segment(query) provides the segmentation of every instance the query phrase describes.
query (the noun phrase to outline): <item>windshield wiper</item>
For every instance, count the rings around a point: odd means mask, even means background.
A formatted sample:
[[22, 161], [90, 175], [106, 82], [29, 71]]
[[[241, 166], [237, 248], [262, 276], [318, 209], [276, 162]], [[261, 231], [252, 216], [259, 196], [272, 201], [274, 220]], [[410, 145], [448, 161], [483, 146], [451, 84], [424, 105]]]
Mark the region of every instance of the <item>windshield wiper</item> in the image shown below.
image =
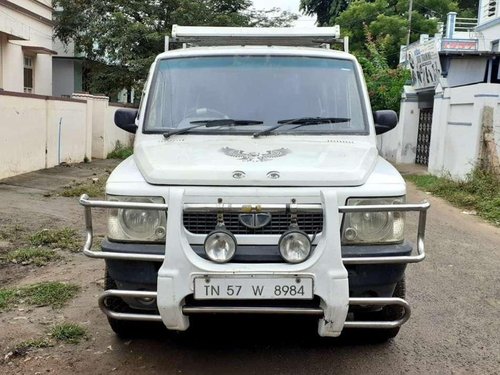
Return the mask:
[[166, 138], [168, 138], [173, 135], [187, 133], [192, 130], [201, 127], [205, 127], [230, 126], [258, 125], [263, 124], [263, 121], [253, 120], [246, 120], [224, 119], [212, 119], [210, 120], [200, 120], [189, 122], [192, 124], [197, 124], [192, 126], [178, 129], [167, 132], [162, 135]]
[[304, 118], [299, 118], [283, 120], [279, 120], [277, 125], [271, 127], [261, 131], [253, 134], [252, 136], [256, 138], [262, 135], [266, 135], [283, 126], [288, 125], [299, 125], [288, 130], [292, 130], [303, 126], [323, 124], [332, 124], [348, 122], [350, 121], [350, 118], [333, 117], [302, 117]]

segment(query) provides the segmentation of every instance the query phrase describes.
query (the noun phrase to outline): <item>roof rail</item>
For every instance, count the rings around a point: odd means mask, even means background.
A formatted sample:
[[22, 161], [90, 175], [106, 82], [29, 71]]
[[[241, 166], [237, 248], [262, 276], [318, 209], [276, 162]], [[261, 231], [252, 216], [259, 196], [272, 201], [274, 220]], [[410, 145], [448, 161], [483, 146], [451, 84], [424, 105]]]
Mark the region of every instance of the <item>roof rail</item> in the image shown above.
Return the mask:
[[290, 28], [277, 28], [231, 27], [215, 27], [185, 26], [173, 25], [171, 38], [166, 37], [165, 44], [165, 50], [170, 49], [169, 43], [174, 43], [178, 49], [180, 45], [184, 48], [194, 46], [215, 46], [256, 45], [265, 45], [319, 47], [329, 48], [333, 44], [339, 44], [343, 45], [343, 49], [348, 53], [348, 37], [340, 39], [340, 26], [328, 27]]

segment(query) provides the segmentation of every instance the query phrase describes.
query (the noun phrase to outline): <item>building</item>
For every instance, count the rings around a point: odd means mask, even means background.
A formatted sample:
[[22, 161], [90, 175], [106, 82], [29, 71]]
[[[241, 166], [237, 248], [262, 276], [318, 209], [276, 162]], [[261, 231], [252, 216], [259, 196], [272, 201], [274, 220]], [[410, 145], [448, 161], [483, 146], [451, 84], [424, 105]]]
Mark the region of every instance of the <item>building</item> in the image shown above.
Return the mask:
[[0, 88], [6, 91], [21, 92], [45, 95], [52, 95], [52, 56], [56, 54], [52, 45], [53, 25], [52, 16], [53, 10], [51, 0], [0, 0]]
[[82, 57], [75, 53], [75, 48], [74, 43], [64, 44], [56, 38], [53, 43], [53, 49], [58, 53], [52, 59], [53, 92], [53, 96], [70, 96], [74, 93], [83, 91], [83, 57]]
[[449, 175], [458, 179], [464, 178], [478, 163], [487, 163], [498, 171], [500, 167], [498, 159], [500, 154], [500, 77], [499, 68], [500, 52], [499, 48], [500, 32], [500, 4], [495, 0], [480, 0], [477, 19], [461, 18], [455, 13], [448, 14], [446, 26], [442, 31], [432, 37], [423, 34], [419, 41], [408, 46], [402, 47], [401, 62], [411, 70], [412, 84], [405, 86], [401, 104], [400, 117], [400, 124], [395, 130], [379, 137], [380, 153], [390, 160], [399, 163], [415, 163], [427, 166], [429, 172], [436, 175]]

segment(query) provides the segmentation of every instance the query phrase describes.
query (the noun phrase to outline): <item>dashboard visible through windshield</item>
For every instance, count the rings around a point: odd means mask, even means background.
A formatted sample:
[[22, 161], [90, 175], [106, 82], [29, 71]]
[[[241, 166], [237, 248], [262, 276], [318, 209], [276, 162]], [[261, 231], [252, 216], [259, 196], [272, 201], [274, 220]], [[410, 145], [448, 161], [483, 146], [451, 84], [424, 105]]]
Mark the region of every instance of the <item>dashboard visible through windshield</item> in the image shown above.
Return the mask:
[[[354, 62], [349, 60], [315, 57], [293, 56], [253, 55], [247, 56], [231, 55], [175, 58], [163, 59], [158, 62], [153, 78], [145, 115], [144, 133], [159, 133], [191, 127], [190, 133], [217, 134], [253, 134], [273, 128], [273, 133], [301, 134], [368, 134], [368, 127], [358, 75]], [[198, 122], [229, 119], [241, 122], [240, 126], [192, 126]], [[305, 126], [298, 126], [294, 119], [314, 119]], [[334, 121], [321, 121], [321, 119], [337, 119]]]

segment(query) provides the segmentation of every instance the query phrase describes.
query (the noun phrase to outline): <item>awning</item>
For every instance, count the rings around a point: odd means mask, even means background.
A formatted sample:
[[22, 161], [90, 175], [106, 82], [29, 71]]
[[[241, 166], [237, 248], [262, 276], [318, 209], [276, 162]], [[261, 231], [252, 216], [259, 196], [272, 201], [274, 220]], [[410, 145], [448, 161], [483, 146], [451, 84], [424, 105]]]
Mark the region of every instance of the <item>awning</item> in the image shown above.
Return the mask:
[[22, 45], [22, 48], [24, 52], [26, 52], [38, 54], [57, 55], [57, 52], [53, 50], [44, 47], [38, 46], [34, 46]]

